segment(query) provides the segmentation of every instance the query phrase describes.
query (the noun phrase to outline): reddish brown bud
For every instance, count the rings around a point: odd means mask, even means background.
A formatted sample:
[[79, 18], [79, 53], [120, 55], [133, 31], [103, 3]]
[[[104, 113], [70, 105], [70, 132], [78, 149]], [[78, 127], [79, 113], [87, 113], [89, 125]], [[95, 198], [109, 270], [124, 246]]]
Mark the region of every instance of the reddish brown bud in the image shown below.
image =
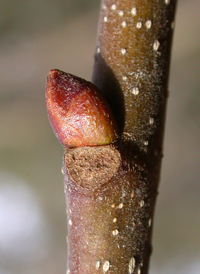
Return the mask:
[[46, 102], [49, 119], [52, 127], [57, 137], [64, 147], [94, 146], [110, 144], [112, 142], [117, 138], [118, 129], [110, 108], [99, 90], [91, 83], [85, 80], [67, 73], [57, 70], [51, 70], [48, 75], [46, 87]]

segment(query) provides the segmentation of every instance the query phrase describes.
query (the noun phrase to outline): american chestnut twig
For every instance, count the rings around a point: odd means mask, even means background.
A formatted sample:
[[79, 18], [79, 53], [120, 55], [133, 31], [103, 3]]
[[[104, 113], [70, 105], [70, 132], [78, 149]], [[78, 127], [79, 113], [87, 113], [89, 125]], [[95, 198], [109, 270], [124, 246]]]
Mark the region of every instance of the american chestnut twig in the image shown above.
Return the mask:
[[[163, 136], [168, 88], [169, 66], [176, 0], [122, 0], [102, 0], [99, 25], [93, 77], [94, 85], [82, 79], [55, 69], [49, 73], [46, 89], [47, 109], [54, 132], [65, 148], [63, 169], [68, 221], [68, 242], [67, 273], [76, 274], [110, 273], [117, 274], [147, 274], [151, 249], [151, 241], [153, 216], [161, 165]], [[106, 99], [101, 95], [100, 90]]]

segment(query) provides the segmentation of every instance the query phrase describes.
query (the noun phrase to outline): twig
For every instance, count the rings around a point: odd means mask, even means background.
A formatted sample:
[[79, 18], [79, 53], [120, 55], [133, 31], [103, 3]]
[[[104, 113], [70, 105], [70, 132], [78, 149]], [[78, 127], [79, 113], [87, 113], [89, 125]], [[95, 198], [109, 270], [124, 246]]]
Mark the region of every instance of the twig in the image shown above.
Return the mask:
[[[128, 0], [118, 1], [102, 0], [93, 78], [93, 82], [102, 92], [110, 105], [119, 126], [120, 136], [114, 143], [91, 147], [84, 143], [84, 147], [66, 149], [63, 169], [68, 221], [68, 268], [67, 273], [76, 274], [112, 273], [147, 274], [151, 249], [151, 238], [154, 209], [160, 172], [166, 103], [168, 92], [169, 67], [172, 35], [174, 26], [175, 0], [154, 0], [134, 1]], [[60, 117], [68, 114], [68, 107], [56, 93], [55, 98], [51, 101], [55, 108], [52, 119], [58, 119], [58, 131], [54, 129], [60, 140], [61, 127], [64, 130], [68, 120]], [[58, 91], [64, 94], [70, 85], [66, 84], [65, 88]], [[75, 130], [81, 132], [82, 125], [80, 122]], [[49, 113], [53, 107], [47, 104]], [[60, 119], [65, 122], [59, 124]], [[93, 130], [92, 119], [90, 125]]]

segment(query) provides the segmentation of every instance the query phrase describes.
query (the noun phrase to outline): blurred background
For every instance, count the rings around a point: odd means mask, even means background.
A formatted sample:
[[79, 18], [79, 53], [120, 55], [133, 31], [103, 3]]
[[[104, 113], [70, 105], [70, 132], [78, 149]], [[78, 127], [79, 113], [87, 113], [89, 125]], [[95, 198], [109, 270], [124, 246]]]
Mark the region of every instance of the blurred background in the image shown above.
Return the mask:
[[[12, 274], [65, 273], [66, 267], [66, 230], [65, 199], [63, 191], [62, 176], [60, 171], [62, 163], [63, 150], [53, 133], [47, 118], [44, 95], [46, 76], [50, 69], [57, 68], [90, 80], [92, 72], [100, 0], [96, 1], [88, 0], [34, 0], [0, 0], [0, 186], [0, 274]], [[181, 0], [178, 4], [176, 20], [170, 82], [170, 94], [168, 106], [163, 165], [155, 218], [153, 240], [153, 252], [151, 263], [150, 274], [166, 274], [170, 273], [179, 274], [200, 274], [200, 137], [200, 75], [200, 18], [199, 14], [200, 2], [193, 0]]]

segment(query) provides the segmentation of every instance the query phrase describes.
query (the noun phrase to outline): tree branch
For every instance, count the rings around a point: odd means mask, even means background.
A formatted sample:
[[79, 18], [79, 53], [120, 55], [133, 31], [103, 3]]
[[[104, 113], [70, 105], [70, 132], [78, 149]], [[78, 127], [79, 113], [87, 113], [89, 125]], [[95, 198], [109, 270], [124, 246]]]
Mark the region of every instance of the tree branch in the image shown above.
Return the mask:
[[[91, 146], [85, 142], [83, 147], [73, 148], [65, 148], [65, 152], [63, 169], [68, 221], [68, 273], [75, 274], [101, 273], [140, 274], [147, 274], [151, 249], [151, 240], [153, 216], [161, 165], [163, 136], [168, 83], [171, 46], [176, 0], [155, 0], [133, 1], [129, 0], [119, 1], [102, 0], [93, 77], [93, 82], [105, 96], [119, 125], [120, 137], [111, 144], [102, 143], [98, 146]], [[68, 94], [69, 82], [60, 90], [59, 80], [55, 86], [56, 93], [54, 98], [50, 95], [52, 105], [46, 104], [49, 114], [53, 108], [50, 120], [57, 136], [63, 137], [63, 129], [68, 128], [68, 103]], [[82, 132], [81, 128], [85, 127], [79, 118], [73, 125], [76, 134]], [[95, 120], [87, 119], [91, 112], [83, 117], [89, 122], [92, 134]], [[57, 116], [59, 127], [55, 129], [54, 120]], [[83, 130], [82, 138], [84, 139], [88, 132]], [[89, 85], [85, 89], [91, 94]], [[49, 89], [47, 84], [47, 95]]]

